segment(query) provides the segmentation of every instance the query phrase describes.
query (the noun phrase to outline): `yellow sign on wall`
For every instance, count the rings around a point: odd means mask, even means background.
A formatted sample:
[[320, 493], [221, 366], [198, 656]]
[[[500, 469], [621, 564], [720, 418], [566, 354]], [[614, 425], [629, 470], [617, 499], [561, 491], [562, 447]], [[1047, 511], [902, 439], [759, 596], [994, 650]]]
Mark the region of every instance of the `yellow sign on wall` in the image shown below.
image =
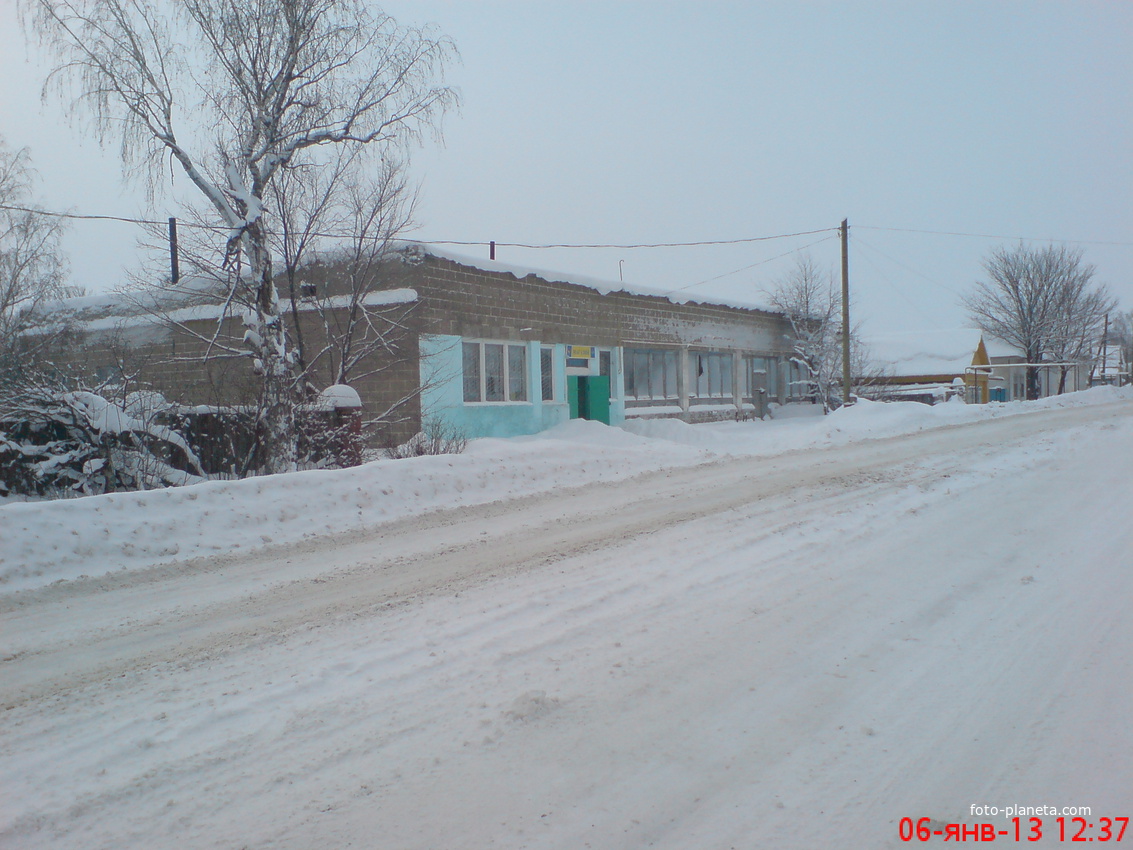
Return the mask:
[[567, 357], [571, 359], [593, 359], [595, 356], [595, 348], [591, 346], [585, 346], [571, 345], [567, 347]]

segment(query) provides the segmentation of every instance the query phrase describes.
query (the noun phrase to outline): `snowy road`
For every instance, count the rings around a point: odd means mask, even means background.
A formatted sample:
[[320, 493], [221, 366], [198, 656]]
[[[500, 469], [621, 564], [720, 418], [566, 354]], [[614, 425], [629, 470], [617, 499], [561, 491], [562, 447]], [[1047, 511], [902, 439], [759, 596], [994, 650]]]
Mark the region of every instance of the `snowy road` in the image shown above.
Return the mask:
[[1092, 806], [1092, 818], [1133, 816], [1133, 629], [1128, 618], [1133, 579], [1133, 404], [1125, 403], [1037, 412], [827, 449], [722, 461], [506, 502], [457, 508], [293, 546], [64, 583], [0, 596], [3, 793], [0, 799], [0, 847], [202, 847], [557, 848], [896, 847], [901, 817], [1008, 824], [969, 816], [970, 805]]

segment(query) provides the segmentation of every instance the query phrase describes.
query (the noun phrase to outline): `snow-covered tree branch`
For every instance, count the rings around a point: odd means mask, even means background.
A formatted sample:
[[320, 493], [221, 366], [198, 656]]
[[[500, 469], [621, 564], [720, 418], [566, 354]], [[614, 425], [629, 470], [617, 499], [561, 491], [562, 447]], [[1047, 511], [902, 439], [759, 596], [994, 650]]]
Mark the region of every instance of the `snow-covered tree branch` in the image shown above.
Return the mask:
[[840, 397], [841, 357], [842, 353], [840, 328], [841, 296], [831, 273], [822, 271], [810, 256], [802, 255], [797, 259], [795, 268], [776, 284], [770, 295], [771, 305], [783, 313], [791, 325], [794, 354], [793, 359], [804, 385], [791, 388], [791, 395], [805, 396], [823, 405], [824, 412], [828, 412]]
[[120, 138], [124, 161], [155, 178], [165, 157], [177, 163], [225, 230], [224, 262], [247, 328], [244, 343], [263, 381], [270, 471], [292, 469], [295, 458], [294, 416], [296, 365], [274, 280], [271, 234], [265, 203], [279, 175], [305, 150], [345, 144], [401, 147], [437, 126], [444, 112], [457, 103], [455, 91], [439, 83], [456, 52], [451, 42], [429, 29], [406, 28], [362, 0], [22, 0], [27, 19], [60, 59], [54, 78], [74, 82], [100, 134]]

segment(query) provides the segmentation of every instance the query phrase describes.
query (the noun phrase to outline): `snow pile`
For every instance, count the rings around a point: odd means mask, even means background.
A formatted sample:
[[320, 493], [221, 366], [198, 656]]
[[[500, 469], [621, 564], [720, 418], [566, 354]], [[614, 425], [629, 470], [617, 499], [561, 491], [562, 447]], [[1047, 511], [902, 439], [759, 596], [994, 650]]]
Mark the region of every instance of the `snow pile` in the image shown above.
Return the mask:
[[333, 410], [342, 409], [361, 409], [362, 403], [358, 392], [352, 387], [342, 384], [338, 384], [328, 387], [319, 393], [318, 404], [321, 409]]
[[[1127, 813], [1133, 766], [1128, 710], [1133, 669], [1133, 623], [1128, 616], [1133, 418], [1127, 392], [1081, 396], [1040, 407], [1125, 400], [1092, 410], [1010, 417], [985, 428], [938, 428], [919, 439], [864, 440], [843, 449], [667, 470], [656, 476], [443, 515], [254, 557], [210, 558], [209, 569], [175, 567], [99, 582], [71, 582], [30, 594], [0, 593], [3, 630], [0, 845], [7, 849], [196, 847], [597, 848], [900, 848], [902, 818], [1011, 829], [1003, 805], [1091, 805], [1093, 822]], [[529, 474], [548, 489], [571, 461], [684, 463], [753, 433], [869, 434], [1002, 414], [993, 409], [866, 405], [825, 419], [688, 428], [662, 422], [663, 439], [578, 422], [536, 439], [478, 442], [467, 457], [375, 464], [352, 477], [309, 474], [146, 495], [108, 531], [120, 541], [179, 504], [190, 520], [171, 542], [196, 534], [192, 510], [235, 511], [258, 533], [267, 509], [304, 509], [395, 473], [449, 468], [451, 498], [488, 498], [455, 491], [478, 467], [503, 481]], [[1001, 806], [997, 817], [973, 817], [972, 804]], [[70, 509], [113, 504], [113, 497], [72, 501]], [[399, 478], [405, 500], [425, 472]], [[1040, 846], [1058, 844], [1052, 815]]]
[[730, 422], [691, 426], [675, 420], [635, 421], [618, 428], [577, 420], [530, 437], [473, 440], [464, 454], [376, 462], [345, 470], [320, 470], [234, 481], [213, 481], [179, 489], [118, 493], [79, 499], [44, 502], [0, 501], [0, 586], [7, 590], [33, 588], [54, 582], [267, 546], [281, 546], [318, 536], [346, 532], [437, 509], [484, 503], [605, 481], [621, 480], [647, 471], [695, 464], [726, 456], [760, 456], [897, 435], [1043, 408], [1106, 403], [1133, 398], [1133, 388], [1102, 388], [1031, 403], [926, 406], [914, 403], [860, 403], [827, 416], [763, 422]]
[[827, 416], [803, 414], [809, 411], [821, 412], [817, 405], [788, 405], [776, 411], [774, 420], [762, 422], [726, 422], [692, 425], [676, 420], [631, 420], [621, 427], [636, 435], [697, 448], [718, 455], [766, 456], [794, 450], [841, 445], [864, 439], [881, 439], [939, 427], [1021, 414], [1035, 410], [1109, 403], [1133, 398], [1133, 387], [1117, 388], [1106, 386], [1036, 401], [971, 405], [960, 402], [931, 406], [914, 402], [877, 402], [861, 399], [851, 407], [838, 409]]

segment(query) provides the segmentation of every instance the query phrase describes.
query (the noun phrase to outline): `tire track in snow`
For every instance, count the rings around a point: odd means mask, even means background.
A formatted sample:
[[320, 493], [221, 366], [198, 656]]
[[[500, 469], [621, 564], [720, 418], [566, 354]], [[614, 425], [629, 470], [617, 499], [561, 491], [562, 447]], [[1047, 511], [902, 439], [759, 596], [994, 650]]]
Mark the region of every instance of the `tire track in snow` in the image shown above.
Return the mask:
[[[888, 487], [901, 487], [942, 474], [940, 467], [895, 469], [920, 461], [955, 462], [1002, 452], [1005, 439], [1016, 445], [1046, 431], [1128, 415], [1128, 404], [1037, 411], [1024, 415], [948, 426], [903, 436], [764, 458], [734, 458], [519, 500], [459, 508], [290, 547], [244, 555], [156, 568], [152, 573], [118, 578], [110, 583], [87, 579], [0, 598], [0, 614], [5, 620], [5, 647], [0, 653], [0, 709], [154, 665], [213, 656], [284, 636], [297, 627], [409, 603], [423, 595], [456, 593], [481, 581], [536, 568], [767, 499], [832, 484], [853, 487], [881, 476]], [[88, 631], [59, 640], [57, 632], [70, 606], [83, 606]], [[149, 615], [146, 602], [208, 598], [212, 600], [195, 608], [178, 607]], [[203, 583], [212, 591], [198, 593]]]

